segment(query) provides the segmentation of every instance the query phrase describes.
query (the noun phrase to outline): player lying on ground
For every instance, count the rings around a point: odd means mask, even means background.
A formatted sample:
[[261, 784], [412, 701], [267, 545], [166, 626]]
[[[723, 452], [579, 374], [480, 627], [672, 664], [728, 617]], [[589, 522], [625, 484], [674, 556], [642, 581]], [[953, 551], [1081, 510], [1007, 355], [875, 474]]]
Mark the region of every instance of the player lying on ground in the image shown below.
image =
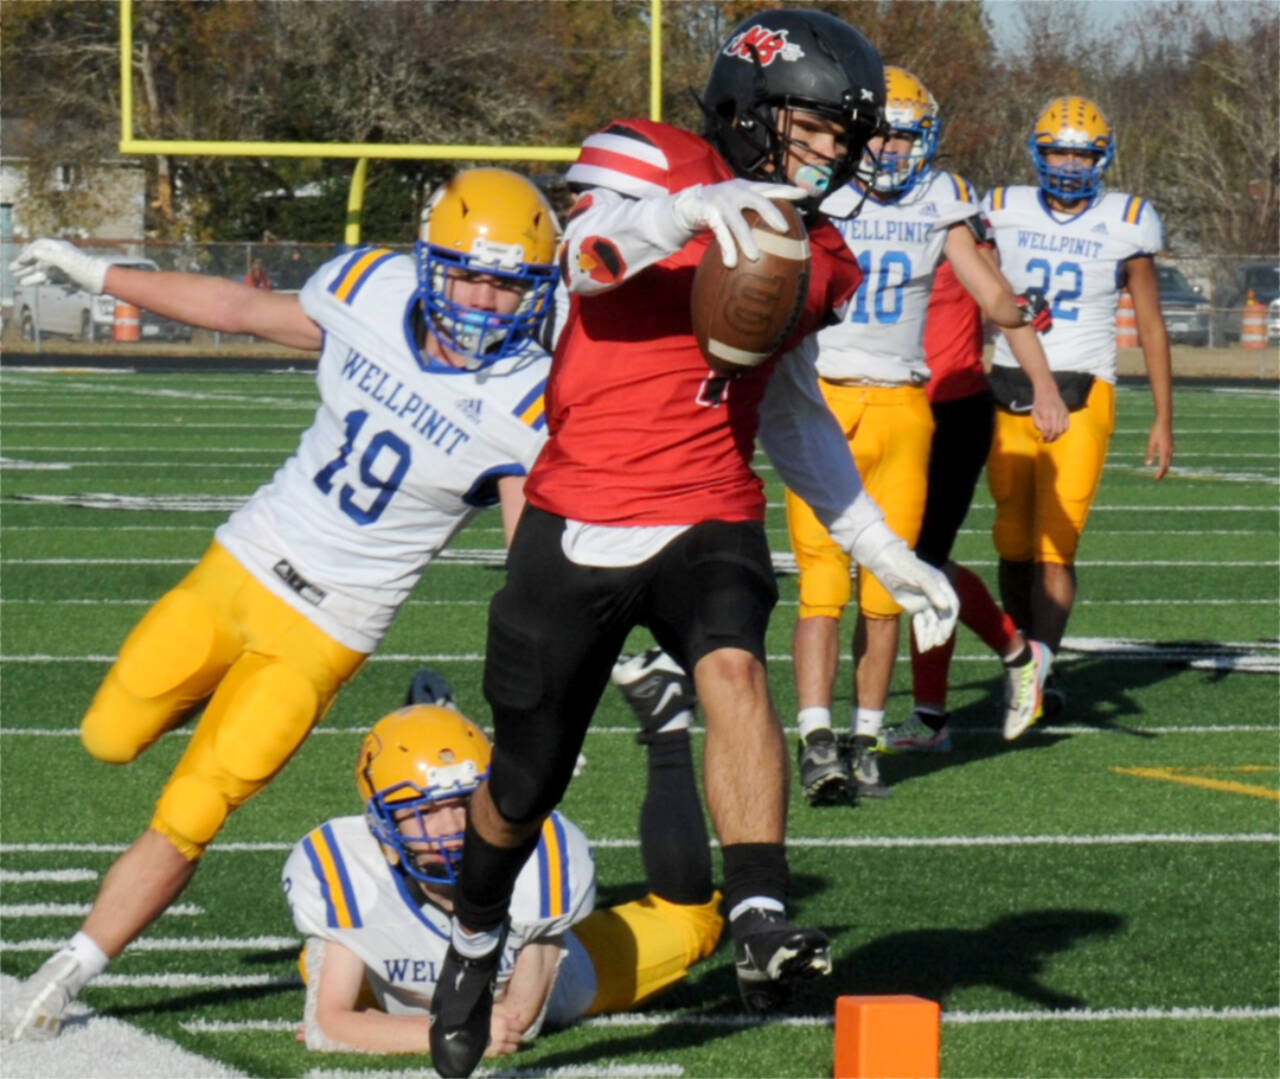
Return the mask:
[[53, 1037], [70, 1000], [180, 895], [229, 813], [272, 780], [324, 714], [338, 689], [377, 647], [427, 564], [482, 507], [500, 503], [508, 536], [523, 505], [522, 479], [545, 441], [542, 396], [550, 359], [534, 339], [550, 306], [558, 225], [550, 207], [530, 181], [504, 169], [464, 171], [433, 195], [413, 257], [378, 248], [348, 252], [319, 268], [297, 296], [259, 290], [237, 282], [193, 274], [146, 272], [110, 264], [59, 240], [37, 240], [14, 263], [20, 281], [36, 281], [55, 268], [92, 293], [106, 293], [194, 325], [318, 351], [319, 408], [293, 456], [217, 530], [212, 545], [192, 571], [152, 607], [127, 637], [82, 722], [83, 745], [98, 760], [126, 764], [204, 704], [186, 751], [160, 796], [150, 826], [110, 868], [80, 932], [7, 1001], [0, 1033], [10, 1039]]
[[[403, 1053], [429, 1051], [429, 1009], [446, 949], [468, 803], [489, 768], [492, 748], [484, 734], [452, 707], [414, 703], [378, 720], [361, 744], [354, 773], [366, 813], [331, 820], [311, 831], [294, 849], [284, 867], [282, 884], [297, 927], [305, 936], [304, 966], [307, 994], [300, 1037], [311, 1049]], [[678, 781], [652, 782], [656, 730], [647, 724], [641, 736], [650, 751], [650, 844], [641, 843], [650, 891], [644, 898], [594, 911], [595, 873], [588, 842], [576, 826], [557, 812], [550, 815], [517, 879], [499, 971], [486, 1056], [513, 1053], [546, 1026], [561, 1026], [588, 1015], [627, 1010], [682, 979], [692, 964], [712, 953], [721, 932], [720, 897], [710, 886], [710, 864], [686, 735]], [[684, 832], [690, 810], [699, 817], [692, 843], [672, 843], [672, 834]], [[675, 696], [688, 695], [687, 679]]]

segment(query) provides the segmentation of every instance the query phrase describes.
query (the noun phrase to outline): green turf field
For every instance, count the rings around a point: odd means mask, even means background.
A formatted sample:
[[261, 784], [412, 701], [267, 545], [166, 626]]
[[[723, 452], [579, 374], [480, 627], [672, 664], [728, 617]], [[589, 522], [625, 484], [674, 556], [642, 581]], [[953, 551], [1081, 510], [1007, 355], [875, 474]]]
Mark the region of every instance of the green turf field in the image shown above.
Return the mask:
[[[1150, 407], [1146, 392], [1120, 391], [1118, 433], [1080, 557], [1081, 594], [1059, 669], [1069, 698], [1066, 716], [1009, 747], [999, 738], [997, 664], [964, 629], [953, 670], [954, 752], [885, 760], [893, 797], [856, 808], [810, 809], [793, 793], [790, 833], [797, 918], [833, 933], [837, 972], [798, 994], [787, 1016], [750, 1020], [740, 1012], [727, 946], [649, 1010], [548, 1035], [509, 1063], [503, 1075], [829, 1076], [835, 996], [907, 991], [943, 1002], [943, 1076], [1275, 1076], [1280, 1074], [1280, 938], [1277, 450], [1280, 428], [1274, 391], [1178, 390], [1176, 473], [1157, 485], [1141, 467]], [[216, 524], [290, 453], [315, 404], [312, 380], [300, 375], [31, 372], [8, 369], [1, 376], [0, 665], [0, 968], [21, 978], [74, 930], [111, 858], [145, 826], [155, 794], [186, 742], [176, 731], [124, 769], [91, 762], [74, 737], [80, 714], [130, 625], [203, 551]], [[422, 1060], [307, 1054], [292, 1036], [302, 1005], [294, 933], [276, 881], [288, 848], [314, 824], [358, 809], [350, 769], [361, 730], [397, 703], [412, 669], [426, 660], [453, 682], [465, 707], [485, 720], [479, 689], [486, 601], [501, 579], [498, 517], [486, 514], [430, 569], [387, 640], [279, 779], [232, 820], [176, 911], [84, 993], [88, 1004], [251, 1076], [422, 1075]], [[603, 901], [644, 890], [634, 831], [645, 771], [624, 703], [610, 691], [585, 748], [589, 763], [563, 807], [595, 842]], [[771, 537], [784, 574], [770, 641], [772, 685], [785, 721], [794, 715], [788, 643], [795, 614], [779, 483], [768, 467]], [[981, 490], [956, 555], [994, 581], [990, 498]], [[889, 721], [910, 710], [907, 664], [899, 664]]]

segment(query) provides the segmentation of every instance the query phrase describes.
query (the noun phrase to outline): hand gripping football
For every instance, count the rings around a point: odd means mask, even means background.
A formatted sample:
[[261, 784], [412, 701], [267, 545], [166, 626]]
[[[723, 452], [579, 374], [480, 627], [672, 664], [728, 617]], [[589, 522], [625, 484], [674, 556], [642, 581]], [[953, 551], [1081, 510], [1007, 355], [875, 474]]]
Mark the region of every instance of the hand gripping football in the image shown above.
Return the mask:
[[808, 237], [801, 215], [790, 201], [773, 200], [787, 219], [786, 233], [773, 232], [750, 208], [743, 211], [762, 255], [753, 263], [740, 255], [735, 268], [724, 267], [718, 241], [713, 240], [696, 269], [691, 296], [692, 324], [700, 350], [713, 370], [732, 374], [756, 366], [773, 356], [787, 340], [804, 306], [809, 279], [810, 253]]

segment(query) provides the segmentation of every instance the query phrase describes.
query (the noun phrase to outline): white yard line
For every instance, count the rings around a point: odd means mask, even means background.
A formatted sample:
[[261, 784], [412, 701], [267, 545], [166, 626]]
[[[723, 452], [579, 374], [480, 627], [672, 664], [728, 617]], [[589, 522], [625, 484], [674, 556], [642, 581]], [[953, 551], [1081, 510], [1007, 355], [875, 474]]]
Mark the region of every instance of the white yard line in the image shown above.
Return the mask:
[[[60, 1035], [53, 1041], [25, 1041], [3, 1045], [1, 1072], [6, 1079], [48, 1079], [53, 1076], [88, 1077], [95, 1079], [234, 1079], [244, 1074], [220, 1062], [203, 1058], [167, 1040], [119, 1019], [96, 1015], [81, 1001], [71, 1005]], [[17, 979], [0, 974], [0, 996], [10, 1000], [18, 985]]]
[[[982, 848], [1020, 847], [1184, 845], [1201, 846], [1244, 844], [1280, 844], [1280, 833], [1264, 832], [1235, 833], [1133, 833], [1085, 835], [967, 835], [924, 837], [884, 836], [806, 837], [788, 836], [788, 847], [819, 849]], [[0, 854], [65, 853], [114, 853], [127, 849], [128, 843], [0, 843]], [[215, 842], [207, 854], [275, 853], [293, 850], [294, 842]], [[591, 845], [603, 849], [639, 849], [639, 839], [634, 837], [590, 837]]]
[[[0, 918], [24, 918], [72, 916], [83, 917], [89, 913], [90, 905], [86, 903], [57, 904], [53, 903], [37, 903], [35, 904], [0, 904]], [[199, 916], [205, 913], [203, 908], [194, 904], [173, 904], [163, 913], [167, 916]]]
[[[144, 937], [126, 946], [126, 952], [220, 952], [232, 950], [269, 950], [300, 949], [300, 939], [293, 937], [267, 936], [238, 938], [213, 937], [171, 938]], [[52, 952], [60, 948], [67, 942], [63, 939], [45, 938], [29, 938], [18, 941], [0, 941], [0, 952]]]
[[0, 869], [0, 883], [20, 884], [39, 883], [77, 883], [98, 880], [99, 873], [95, 870], [84, 868], [68, 868], [52, 870], [10, 870]]
[[[1127, 567], [1222, 568], [1251, 568], [1280, 566], [1280, 559], [1225, 560], [1215, 559], [1134, 559], [1081, 560], [1074, 564], [1081, 568]], [[67, 557], [37, 558], [10, 557], [0, 559], [0, 565], [164, 565], [187, 566], [194, 565], [194, 558], [127, 558]], [[506, 553], [504, 548], [456, 549], [442, 551], [433, 562], [474, 566], [500, 565], [505, 563]], [[795, 557], [788, 552], [774, 552], [772, 558], [775, 571], [795, 573]], [[998, 560], [966, 560], [965, 564], [970, 567], [994, 567], [999, 565]]]
[[[941, 1017], [943, 1023], [960, 1024], [1042, 1022], [1069, 1022], [1254, 1020], [1280, 1017], [1280, 1007], [1239, 1006], [1222, 1008], [1200, 1007], [1159, 1008], [1151, 1007], [1096, 1009], [955, 1011], [943, 1010]], [[760, 1027], [833, 1027], [835, 1018], [829, 1014], [803, 1015], [695, 1014], [664, 1012], [636, 1012], [601, 1016], [584, 1020], [579, 1026], [593, 1029], [675, 1027], [738, 1029]], [[186, 1033], [211, 1035], [236, 1034], [254, 1032], [295, 1034], [299, 1021], [277, 1019], [232, 1021], [192, 1020], [179, 1024]]]
[[[1099, 735], [1192, 735], [1258, 733], [1280, 734], [1280, 726], [1273, 723], [1169, 726], [1070, 726], [1036, 725], [1035, 732], [1056, 737]], [[0, 728], [0, 736], [79, 738], [79, 728]], [[311, 736], [339, 735], [358, 739], [367, 733], [366, 727], [320, 726], [312, 731]], [[952, 730], [953, 737], [1003, 737], [1003, 729], [998, 727], [961, 727]], [[588, 728], [587, 736], [635, 736], [635, 726], [613, 726], [594, 725]], [[190, 737], [192, 729], [184, 727], [164, 733], [161, 738], [179, 738]], [[789, 736], [798, 734], [798, 727], [784, 726], [784, 733]], [[690, 728], [694, 733], [703, 734], [706, 729], [696, 723]]]

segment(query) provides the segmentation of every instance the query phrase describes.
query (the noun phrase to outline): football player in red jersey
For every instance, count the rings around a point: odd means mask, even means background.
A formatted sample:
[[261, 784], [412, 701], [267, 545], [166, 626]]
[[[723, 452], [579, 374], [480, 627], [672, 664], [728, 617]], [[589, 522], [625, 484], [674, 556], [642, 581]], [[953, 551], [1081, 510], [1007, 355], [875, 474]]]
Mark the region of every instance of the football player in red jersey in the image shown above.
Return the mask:
[[910, 613], [925, 646], [948, 637], [957, 601], [941, 573], [916, 559], [865, 493], [840, 430], [817, 390], [813, 334], [847, 303], [860, 277], [839, 233], [817, 215], [810, 218], [811, 286], [796, 330], [777, 357], [732, 378], [710, 372], [692, 332], [689, 304], [693, 273], [714, 234], [730, 259], [758, 257], [742, 212], [749, 207], [780, 229], [782, 217], [766, 196], [794, 199], [806, 214], [851, 177], [882, 117], [884, 79], [879, 54], [855, 29], [825, 13], [788, 9], [758, 13], [736, 28], [714, 61], [704, 95], [705, 138], [645, 119], [618, 121], [588, 138], [567, 179], [579, 192], [559, 254], [571, 303], [556, 349], [547, 395], [550, 440], [526, 484], [527, 505], [511, 548], [506, 584], [492, 603], [483, 688], [494, 715], [495, 746], [490, 776], [472, 799], [450, 948], [432, 1006], [432, 1064], [444, 1076], [469, 1075], [485, 1052], [494, 977], [515, 877], [567, 784], [588, 723], [630, 630], [642, 624], [694, 679], [706, 719], [706, 799], [724, 851], [724, 889], [740, 990], [752, 1010], [777, 1007], [791, 979], [830, 971], [830, 946], [825, 935], [787, 920], [784, 834], [788, 771], [784, 739], [766, 684], [764, 632], [777, 594], [764, 529], [763, 484], [750, 468], [757, 432], [783, 479], [809, 501], [838, 542], [881, 578]]

